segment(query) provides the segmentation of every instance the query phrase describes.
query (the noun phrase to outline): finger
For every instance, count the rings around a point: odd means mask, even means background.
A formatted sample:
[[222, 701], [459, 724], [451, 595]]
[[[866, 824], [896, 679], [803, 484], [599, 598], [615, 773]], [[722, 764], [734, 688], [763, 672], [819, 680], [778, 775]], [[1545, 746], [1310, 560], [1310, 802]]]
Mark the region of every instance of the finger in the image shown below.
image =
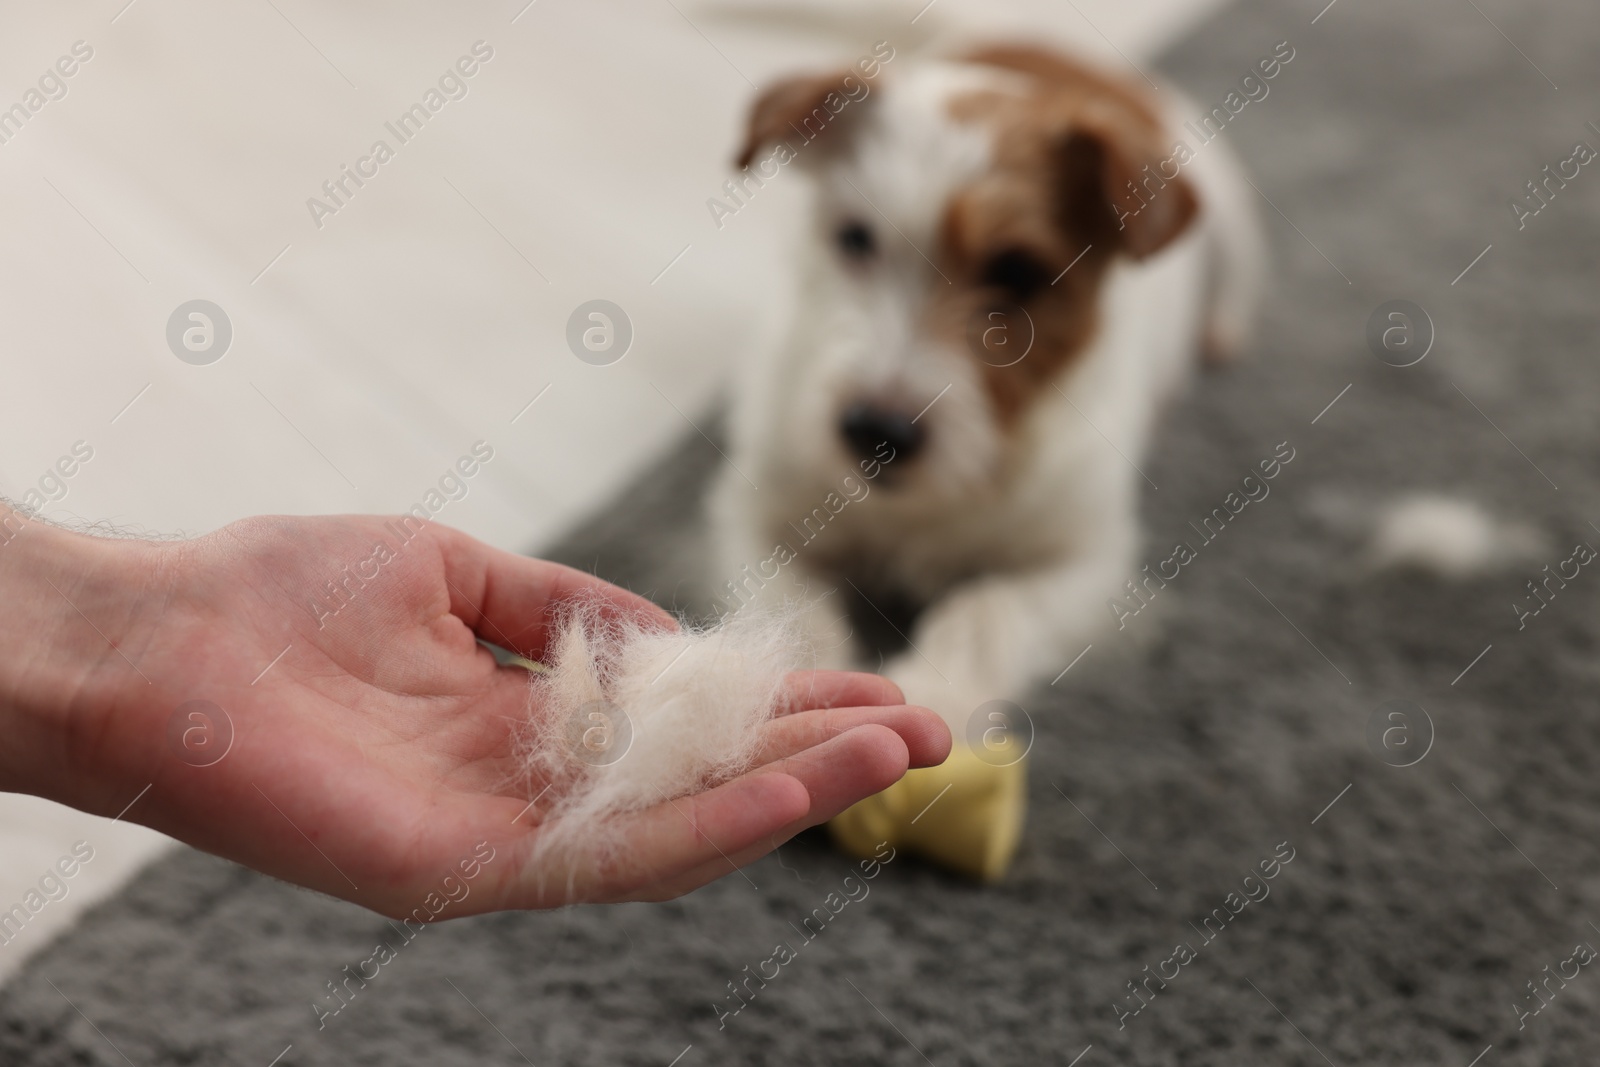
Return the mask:
[[777, 714], [784, 715], [815, 708], [854, 707], [904, 704], [904, 695], [894, 683], [878, 675], [861, 672], [819, 670], [791, 671], [786, 680], [784, 697]]
[[[783, 774], [745, 775], [699, 795], [668, 801], [617, 821], [620, 837], [609, 833], [586, 834], [575, 848], [539, 857], [539, 869], [530, 870], [512, 892], [510, 907], [552, 907], [580, 901], [599, 902], [644, 899], [650, 887], [673, 882], [681, 873], [741, 851], [804, 817], [811, 801], [804, 785]], [[570, 887], [562, 874], [575, 871]], [[732, 865], [723, 860], [723, 870], [732, 871]]]
[[722, 878], [733, 875], [766, 855], [806, 828], [803, 819], [790, 827], [782, 827], [745, 849], [700, 864], [639, 889], [634, 895], [623, 899], [651, 902], [661, 902], [675, 899]]
[[768, 773], [796, 778], [805, 786], [810, 798], [809, 808], [803, 815], [807, 825], [818, 825], [861, 799], [879, 792], [900, 779], [908, 770], [910, 763], [908, 747], [898, 733], [886, 726], [873, 722], [861, 725], [795, 754], [772, 762], [746, 774], [757, 777]]
[[[639, 863], [612, 887], [618, 894], [607, 899], [665, 899], [683, 894], [734, 871], [741, 865], [733, 856], [757, 858], [804, 828], [821, 823], [857, 801], [882, 790], [900, 778], [907, 768], [906, 746], [892, 730], [871, 723], [827, 741], [797, 756], [760, 768], [693, 800], [698, 800], [746, 782], [753, 786], [768, 777], [788, 783], [798, 780], [809, 798], [808, 804], [784, 821], [776, 822], [742, 840], [710, 823], [705, 824], [706, 836], [714, 845], [709, 852], [680, 847], [666, 852], [650, 837], [639, 843], [643, 850], [635, 859]], [[689, 857], [694, 850], [702, 854], [688, 863], [674, 863]], [[748, 819], [744, 829], [754, 828]]]
[[758, 764], [766, 764], [792, 756], [863, 725], [875, 723], [885, 726], [899, 735], [908, 750], [910, 767], [936, 766], [948, 757], [952, 743], [949, 728], [939, 716], [924, 708], [903, 705], [895, 707], [863, 707], [829, 708], [795, 713], [774, 719], [763, 726], [761, 744], [756, 759]]
[[754, 863], [789, 842], [792, 838], [811, 826], [803, 820], [769, 835], [761, 841], [740, 852], [697, 867], [678, 876], [671, 882], [653, 887], [649, 895], [642, 898], [651, 901], [662, 901], [674, 899], [732, 873], [735, 868], [742, 869]]
[[627, 620], [641, 625], [675, 629], [677, 625], [671, 615], [642, 597], [576, 569], [499, 550], [451, 528], [437, 525], [430, 527], [440, 545], [453, 613], [481, 638], [536, 661], [545, 654], [555, 607], [578, 601], [596, 604], [603, 619]]
[[781, 774], [801, 780], [812, 798], [809, 810], [801, 817], [737, 851], [728, 848], [725, 854], [689, 869], [652, 887], [642, 899], [663, 900], [682, 895], [759, 859], [806, 828], [821, 824], [860, 800], [894, 784], [905, 772], [904, 749], [893, 732], [879, 725], [870, 724], [828, 741], [800, 756], [750, 773], [758, 778], [771, 768], [781, 768]]

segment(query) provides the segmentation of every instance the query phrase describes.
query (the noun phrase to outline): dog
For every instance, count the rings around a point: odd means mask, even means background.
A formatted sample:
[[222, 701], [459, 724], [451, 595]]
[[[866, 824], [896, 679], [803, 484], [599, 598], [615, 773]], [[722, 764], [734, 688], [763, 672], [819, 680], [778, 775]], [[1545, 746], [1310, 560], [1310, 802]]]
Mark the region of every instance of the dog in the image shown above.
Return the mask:
[[789, 325], [777, 343], [742, 367], [730, 412], [728, 457], [710, 496], [721, 612], [798, 602], [824, 667], [880, 668], [913, 702], [936, 709], [962, 737], [976, 709], [1050, 678], [1105, 630], [1108, 603], [1135, 577], [1142, 462], [1156, 417], [1200, 360], [1227, 361], [1244, 345], [1264, 264], [1249, 183], [1222, 144], [1174, 158], [1176, 120], [1139, 89], [1077, 61], [1029, 46], [992, 46], [951, 59], [870, 60], [844, 72], [792, 77], [769, 87], [752, 105], [736, 183], [771, 180], [776, 164], [805, 175], [814, 196], [797, 255], [798, 285]]

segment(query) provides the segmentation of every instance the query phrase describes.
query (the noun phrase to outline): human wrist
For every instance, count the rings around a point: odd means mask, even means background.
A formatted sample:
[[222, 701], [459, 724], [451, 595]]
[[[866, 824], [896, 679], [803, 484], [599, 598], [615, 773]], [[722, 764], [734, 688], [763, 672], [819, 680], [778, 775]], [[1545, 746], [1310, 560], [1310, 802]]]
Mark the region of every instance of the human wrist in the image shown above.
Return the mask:
[[0, 503], [0, 591], [8, 609], [0, 615], [0, 728], [5, 734], [0, 748], [0, 790], [27, 792], [71, 803], [78, 799], [73, 784], [85, 770], [82, 739], [92, 734], [130, 684], [146, 685], [124, 657], [138, 592], [160, 573], [147, 543], [90, 537], [57, 528], [26, 512]]

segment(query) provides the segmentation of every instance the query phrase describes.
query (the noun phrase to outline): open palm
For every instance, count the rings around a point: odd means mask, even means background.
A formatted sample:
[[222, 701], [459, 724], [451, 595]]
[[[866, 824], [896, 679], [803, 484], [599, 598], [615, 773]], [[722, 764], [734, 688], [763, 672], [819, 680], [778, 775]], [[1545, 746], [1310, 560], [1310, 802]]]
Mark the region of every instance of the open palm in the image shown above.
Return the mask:
[[676, 625], [648, 601], [572, 569], [495, 550], [444, 526], [353, 517], [249, 519], [194, 541], [167, 545], [123, 542], [100, 554], [61, 591], [109, 642], [89, 664], [72, 730], [71, 761], [88, 779], [67, 802], [112, 814], [150, 783], [125, 816], [252, 867], [400, 917], [450, 895], [443, 918], [496, 909], [675, 896], [715, 879], [897, 780], [909, 767], [937, 763], [948, 753], [949, 732], [930, 712], [906, 706], [892, 684], [870, 675], [802, 671], [790, 677], [788, 713], [768, 723], [758, 766], [731, 782], [622, 818], [612, 850], [579, 844], [562, 854], [534, 853], [545, 811], [514, 755], [515, 728], [527, 719], [529, 690], [523, 670], [498, 665], [479, 637], [536, 660], [543, 654], [552, 607], [578, 596], [602, 598], [605, 610]]

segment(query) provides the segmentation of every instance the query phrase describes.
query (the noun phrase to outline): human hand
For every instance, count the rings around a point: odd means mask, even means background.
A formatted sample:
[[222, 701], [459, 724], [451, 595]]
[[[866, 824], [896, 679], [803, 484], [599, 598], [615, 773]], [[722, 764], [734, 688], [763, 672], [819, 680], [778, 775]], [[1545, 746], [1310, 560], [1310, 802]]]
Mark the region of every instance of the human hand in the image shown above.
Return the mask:
[[[612, 838], [621, 847], [533, 859], [543, 816], [529, 798], [514, 749], [514, 728], [526, 718], [528, 682], [522, 669], [497, 665], [478, 637], [537, 660], [543, 654], [551, 607], [577, 596], [600, 597], [609, 611], [676, 625], [649, 602], [575, 570], [499, 551], [437, 524], [352, 517], [249, 519], [193, 541], [169, 543], [91, 539], [32, 523], [0, 544], [0, 584], [17, 609], [0, 623], [0, 640], [21, 651], [0, 668], [0, 719], [16, 742], [0, 755], [0, 788], [29, 791], [94, 812], [124, 816], [252, 868], [398, 916], [411, 913], [476, 854], [471, 893], [452, 905], [451, 917], [490, 910], [674, 897], [726, 874], [897, 780], [909, 767], [939, 763], [949, 750], [949, 732], [930, 712], [905, 706], [895, 686], [875, 676], [824, 671], [791, 675], [787, 713], [768, 723], [758, 765], [729, 783], [621, 818]], [[223, 712], [192, 720], [178, 707], [205, 700]]]

